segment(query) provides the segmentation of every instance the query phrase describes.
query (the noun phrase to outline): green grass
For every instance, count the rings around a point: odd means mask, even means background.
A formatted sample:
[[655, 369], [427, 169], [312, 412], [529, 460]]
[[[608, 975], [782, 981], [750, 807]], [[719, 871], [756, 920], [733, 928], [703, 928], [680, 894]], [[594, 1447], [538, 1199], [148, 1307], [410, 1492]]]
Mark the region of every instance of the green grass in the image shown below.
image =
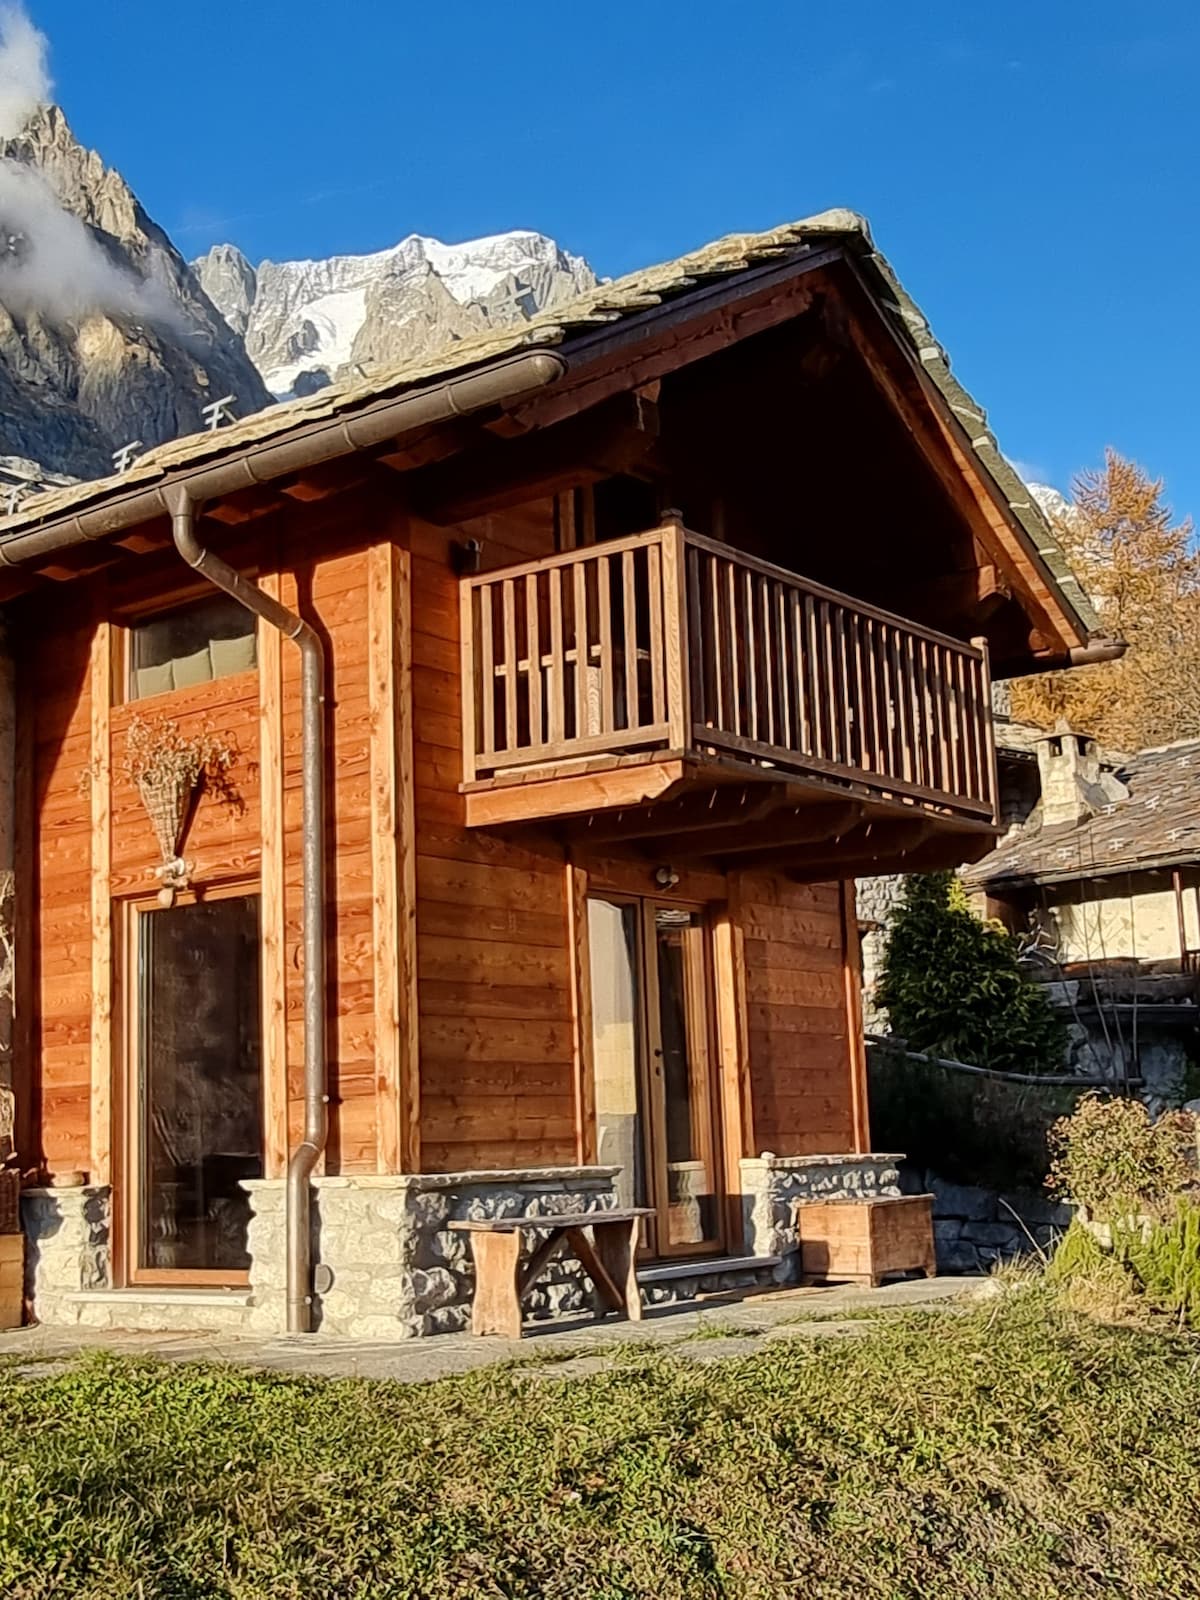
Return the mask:
[[425, 1387], [258, 1376], [215, 1365], [179, 1367], [94, 1356], [44, 1379], [0, 1372], [0, 1595], [108, 1600], [448, 1597], [577, 1600], [815, 1597], [1147, 1597], [1200, 1595], [1200, 1366], [1196, 1341], [1146, 1328], [1105, 1326], [1065, 1310], [1051, 1289], [1035, 1283], [950, 1318], [912, 1312], [852, 1340], [768, 1340], [756, 1355], [701, 1365], [672, 1350], [620, 1349], [609, 1372], [574, 1382], [532, 1384], [512, 1369], [492, 1369]]

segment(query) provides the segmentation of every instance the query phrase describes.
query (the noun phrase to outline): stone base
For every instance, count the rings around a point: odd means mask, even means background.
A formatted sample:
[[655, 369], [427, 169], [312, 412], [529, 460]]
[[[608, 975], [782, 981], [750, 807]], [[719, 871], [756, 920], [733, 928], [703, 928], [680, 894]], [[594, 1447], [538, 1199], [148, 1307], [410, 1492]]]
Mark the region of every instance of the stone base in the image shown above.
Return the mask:
[[[517, 1171], [322, 1178], [314, 1181], [312, 1213], [313, 1256], [318, 1288], [314, 1310], [315, 1327], [334, 1334], [392, 1339], [467, 1329], [474, 1281], [468, 1237], [449, 1230], [449, 1220], [604, 1209], [615, 1205], [615, 1168], [564, 1167]], [[248, 1241], [251, 1263], [249, 1288], [233, 1291], [160, 1288], [113, 1289], [110, 1264], [111, 1198], [108, 1188], [35, 1189], [22, 1196], [26, 1239], [26, 1291], [39, 1322], [141, 1330], [282, 1333], [286, 1327], [286, 1216], [284, 1180], [247, 1181], [252, 1210]], [[566, 1255], [551, 1265], [526, 1303], [526, 1315], [540, 1318], [586, 1310], [591, 1300], [579, 1264]]]
[[[616, 1204], [615, 1168], [566, 1167], [511, 1171], [317, 1179], [314, 1184], [313, 1249], [319, 1275], [314, 1320], [319, 1329], [345, 1336], [396, 1338], [465, 1331], [469, 1324], [474, 1275], [468, 1236], [449, 1230], [449, 1221], [610, 1208]], [[285, 1194], [283, 1181], [246, 1182], [254, 1211], [249, 1232], [254, 1302], [249, 1319], [254, 1330], [282, 1329], [285, 1321]], [[526, 1316], [539, 1318], [584, 1310], [590, 1304], [581, 1268], [565, 1255], [550, 1266], [526, 1302]]]
[[740, 1161], [746, 1251], [780, 1258], [772, 1276], [777, 1284], [796, 1284], [801, 1277], [799, 1207], [809, 1200], [865, 1199], [900, 1195], [899, 1164], [903, 1157], [894, 1154], [832, 1155], [784, 1157], [766, 1153], [757, 1158]]

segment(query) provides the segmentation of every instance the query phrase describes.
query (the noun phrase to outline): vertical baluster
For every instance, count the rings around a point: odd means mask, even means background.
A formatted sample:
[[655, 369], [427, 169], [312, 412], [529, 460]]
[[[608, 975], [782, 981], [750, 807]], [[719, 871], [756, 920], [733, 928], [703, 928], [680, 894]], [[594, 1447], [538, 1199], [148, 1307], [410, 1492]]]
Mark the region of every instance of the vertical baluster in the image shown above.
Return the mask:
[[880, 771], [882, 735], [878, 723], [878, 631], [874, 616], [866, 616], [862, 621], [862, 654], [864, 661], [864, 709], [862, 713], [862, 763], [871, 774]]
[[928, 705], [928, 681], [926, 655], [926, 640], [910, 635], [910, 649], [913, 665], [913, 693], [917, 782], [926, 787], [932, 787], [932, 756], [933, 752]]
[[771, 581], [766, 575], [757, 574], [755, 584], [758, 616], [756, 630], [759, 636], [759, 646], [761, 653], [761, 667], [763, 710], [762, 735], [768, 744], [774, 746], [780, 742], [776, 735], [775, 682], [778, 664], [771, 609]]
[[710, 707], [713, 698], [712, 677], [715, 666], [712, 646], [713, 632], [705, 612], [701, 571], [704, 554], [698, 547], [686, 544], [685, 553], [691, 662], [691, 698], [693, 722], [697, 726], [708, 725], [710, 721]]
[[853, 637], [853, 651], [855, 667], [855, 713], [856, 745], [854, 753], [855, 763], [864, 770], [869, 771], [871, 766], [870, 749], [870, 719], [868, 705], [868, 685], [869, 659], [866, 648], [866, 619], [852, 612], [850, 620]]
[[759, 685], [757, 629], [755, 625], [754, 576], [749, 568], [743, 568], [742, 575], [741, 595], [743, 611], [742, 638], [746, 672], [747, 737], [755, 741], [759, 740]]
[[791, 640], [792, 674], [793, 694], [795, 706], [795, 730], [793, 747], [799, 754], [810, 751], [810, 743], [807, 729], [808, 699], [806, 692], [806, 662], [807, 654], [803, 632], [803, 611], [801, 595], [797, 589], [789, 587], [787, 594], [788, 618], [788, 630]]
[[600, 708], [600, 731], [611, 732], [616, 728], [614, 701], [616, 668], [613, 649], [612, 626], [613, 594], [610, 557], [602, 555], [595, 560], [599, 638]]
[[492, 756], [496, 750], [495, 733], [496, 664], [494, 651], [493, 622], [494, 586], [489, 583], [480, 586], [478, 590], [480, 609], [480, 685], [482, 724], [482, 737], [480, 754], [486, 758]]
[[647, 546], [649, 640], [652, 704], [652, 725], [661, 726], [666, 718], [664, 682], [663, 639], [663, 600], [660, 545], [656, 543]]
[[840, 726], [841, 714], [838, 673], [835, 661], [834, 636], [829, 603], [822, 599], [818, 604], [821, 659], [823, 667], [823, 680], [827, 709], [826, 725], [828, 734], [828, 745], [827, 758], [834, 762], [840, 762]]
[[889, 626], [881, 621], [875, 626], [876, 670], [880, 698], [879, 721], [879, 771], [881, 776], [892, 777], [895, 773], [895, 743], [893, 697], [891, 679], [889, 645]]
[[723, 632], [726, 640], [729, 666], [729, 713], [726, 731], [741, 737], [746, 736], [742, 674], [745, 641], [738, 626], [736, 572], [732, 561], [722, 560], [724, 569], [727, 612]]
[[950, 760], [947, 695], [947, 672], [948, 654], [945, 645], [933, 646], [935, 710], [939, 778], [939, 786], [948, 793], [956, 793], [954, 776]]
[[517, 697], [518, 657], [517, 653], [514, 580], [505, 578], [502, 583], [502, 618], [504, 653], [504, 683], [505, 727], [503, 749], [511, 751], [518, 747]]
[[531, 746], [537, 747], [544, 743], [543, 718], [543, 685], [541, 661], [539, 599], [539, 581], [536, 572], [526, 575], [526, 618], [528, 673], [529, 739]]
[[728, 710], [730, 678], [728, 660], [730, 646], [728, 632], [722, 622], [722, 593], [720, 581], [720, 563], [710, 552], [704, 552], [711, 623], [710, 647], [713, 663], [714, 698], [709, 708], [709, 726], [719, 729], [728, 727]]
[[829, 759], [829, 743], [826, 733], [827, 716], [826, 692], [823, 686], [823, 671], [817, 602], [806, 593], [803, 600], [806, 643], [808, 698], [811, 717], [811, 754], [820, 759]]
[[587, 707], [587, 693], [589, 658], [589, 628], [588, 623], [587, 570], [594, 562], [579, 560], [573, 566], [574, 590], [574, 649], [575, 661], [574, 684], [574, 738], [581, 738], [595, 731], [590, 722]]
[[964, 719], [965, 692], [964, 687], [964, 658], [961, 650], [955, 650], [951, 658], [952, 686], [951, 690], [952, 744], [957, 793], [970, 795], [970, 783], [969, 764]]
[[565, 675], [566, 669], [564, 645], [562, 592], [562, 566], [556, 566], [548, 569], [550, 636], [550, 661], [548, 677], [549, 700], [548, 715], [548, 741], [552, 746], [560, 744], [565, 739]]
[[637, 631], [637, 613], [634, 556], [633, 550], [626, 550], [622, 556], [624, 642], [627, 727], [634, 728], [642, 725], [640, 705], [640, 666]]
[[775, 647], [778, 652], [778, 671], [780, 728], [778, 742], [783, 749], [792, 750], [797, 749], [793, 727], [793, 693], [794, 673], [792, 663], [792, 640], [788, 620], [788, 603], [789, 587], [780, 581], [772, 584], [774, 610]]
[[912, 770], [909, 725], [911, 718], [906, 667], [902, 642], [896, 628], [889, 627], [890, 656], [892, 671], [892, 684], [897, 744], [897, 760], [893, 775], [900, 780], [912, 781]]
[[852, 614], [844, 607], [836, 606], [832, 608], [840, 664], [843, 746], [843, 762], [848, 766], [856, 766], [855, 747], [856, 729], [859, 721], [856, 711], [854, 684], [854, 649], [855, 643]]

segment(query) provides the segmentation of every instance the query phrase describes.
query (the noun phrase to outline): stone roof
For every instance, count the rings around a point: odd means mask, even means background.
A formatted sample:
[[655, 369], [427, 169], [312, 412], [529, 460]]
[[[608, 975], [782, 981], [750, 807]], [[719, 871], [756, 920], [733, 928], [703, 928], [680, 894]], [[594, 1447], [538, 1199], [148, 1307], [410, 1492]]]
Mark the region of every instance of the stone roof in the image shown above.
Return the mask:
[[1026, 826], [1018, 830], [981, 861], [963, 871], [962, 877], [969, 887], [996, 886], [1003, 883], [1068, 881], [1108, 875], [1153, 864], [1181, 864], [1200, 861], [1200, 740], [1191, 740], [1141, 751], [1116, 768], [1115, 775], [1127, 793], [1081, 821], [1049, 827]]
[[243, 448], [461, 371], [482, 366], [525, 349], [560, 346], [628, 316], [648, 310], [724, 276], [828, 246], [839, 246], [858, 259], [884, 314], [914, 352], [966, 432], [975, 455], [1011, 509], [1087, 636], [1099, 632], [1098, 619], [1074, 575], [1040, 506], [999, 449], [987, 425], [986, 414], [951, 374], [948, 355], [872, 240], [867, 220], [851, 210], [835, 209], [761, 233], [729, 235], [681, 258], [612, 281], [524, 322], [474, 335], [400, 366], [379, 369], [358, 380], [333, 384], [308, 397], [272, 406], [213, 433], [193, 434], [156, 447], [134, 462], [124, 473], [31, 497], [13, 515], [0, 520], [0, 538], [153, 482], [170, 472], [237, 454]]

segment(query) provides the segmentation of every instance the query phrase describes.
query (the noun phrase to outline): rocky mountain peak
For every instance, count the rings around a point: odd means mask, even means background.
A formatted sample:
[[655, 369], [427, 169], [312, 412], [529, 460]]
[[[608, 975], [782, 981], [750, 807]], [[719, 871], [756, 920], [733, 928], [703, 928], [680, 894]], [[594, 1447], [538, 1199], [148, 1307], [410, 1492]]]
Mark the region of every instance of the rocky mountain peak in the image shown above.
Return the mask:
[[39, 104], [0, 144], [0, 456], [32, 460], [48, 472], [89, 478], [111, 471], [113, 452], [134, 439], [148, 447], [202, 428], [204, 405], [229, 394], [243, 416], [271, 401], [243, 346], [200, 287], [165, 232], [147, 215], [123, 177], [76, 140], [60, 108]]
[[233, 329], [244, 334], [247, 352], [273, 393], [280, 397], [307, 392], [360, 369], [405, 362], [476, 331], [527, 319], [596, 285], [597, 278], [585, 260], [562, 249], [552, 238], [527, 229], [454, 244], [412, 233], [387, 249], [367, 254], [281, 262], [264, 261], [255, 270], [233, 245], [217, 245], [191, 265], [200, 283]]

